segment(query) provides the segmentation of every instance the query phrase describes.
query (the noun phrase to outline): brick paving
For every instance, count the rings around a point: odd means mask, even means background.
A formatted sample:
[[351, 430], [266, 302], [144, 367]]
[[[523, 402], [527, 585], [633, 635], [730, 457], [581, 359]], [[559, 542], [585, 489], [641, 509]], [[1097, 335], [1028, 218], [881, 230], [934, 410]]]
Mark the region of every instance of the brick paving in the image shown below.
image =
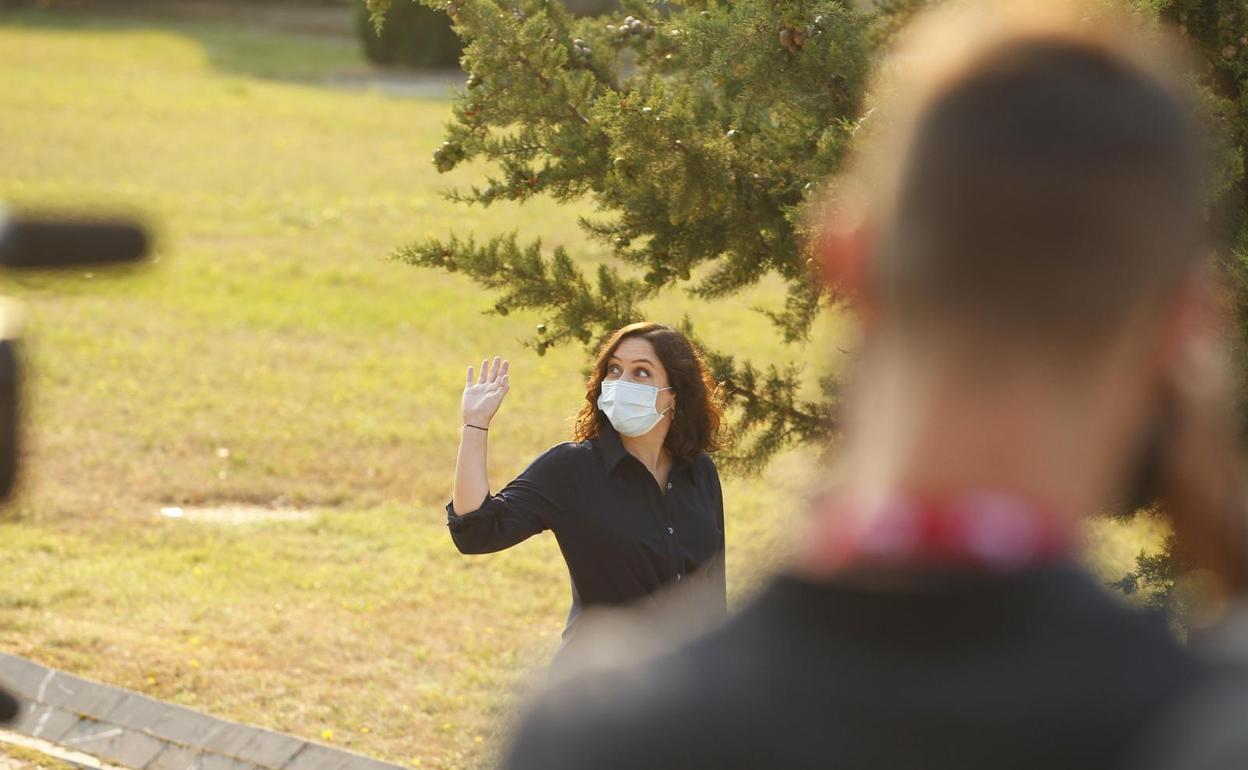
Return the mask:
[[[108, 763], [136, 770], [402, 770], [394, 765], [292, 736], [221, 719], [133, 692], [51, 669], [21, 657], [0, 653], [0, 682], [25, 702], [15, 722], [4, 727], [16, 734], [43, 741], [59, 749], [80, 752]], [[9, 768], [0, 765], [0, 770], [33, 770], [26, 767]]]

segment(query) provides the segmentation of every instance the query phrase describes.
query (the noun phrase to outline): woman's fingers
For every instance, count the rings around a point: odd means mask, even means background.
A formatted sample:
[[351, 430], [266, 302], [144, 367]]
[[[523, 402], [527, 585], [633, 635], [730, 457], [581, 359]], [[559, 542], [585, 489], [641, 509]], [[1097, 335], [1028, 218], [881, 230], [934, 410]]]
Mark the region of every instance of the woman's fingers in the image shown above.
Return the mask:
[[501, 384], [501, 390], [504, 395], [508, 392], [509, 388], [509, 376], [505, 372], [502, 377]]
[[501, 378], [505, 378], [509, 371], [509, 362], [497, 356], [492, 361], [487, 358], [482, 361], [479, 377], [474, 380], [474, 367], [469, 366], [467, 372], [466, 387], [471, 387], [475, 384], [480, 385], [488, 384], [497, 385]]

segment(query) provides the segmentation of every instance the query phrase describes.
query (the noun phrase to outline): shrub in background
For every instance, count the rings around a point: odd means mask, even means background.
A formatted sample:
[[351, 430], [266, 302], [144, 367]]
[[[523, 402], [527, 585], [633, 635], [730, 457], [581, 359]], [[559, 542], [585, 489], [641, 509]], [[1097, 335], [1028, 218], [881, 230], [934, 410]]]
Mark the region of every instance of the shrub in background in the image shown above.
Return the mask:
[[368, 8], [363, 0], [354, 3], [356, 29], [366, 56], [372, 62], [386, 66], [427, 67], [443, 67], [456, 66], [463, 49], [462, 43], [453, 30], [447, 13], [409, 0], [399, 0], [393, 3], [386, 15], [384, 23], [379, 29], [371, 20]]

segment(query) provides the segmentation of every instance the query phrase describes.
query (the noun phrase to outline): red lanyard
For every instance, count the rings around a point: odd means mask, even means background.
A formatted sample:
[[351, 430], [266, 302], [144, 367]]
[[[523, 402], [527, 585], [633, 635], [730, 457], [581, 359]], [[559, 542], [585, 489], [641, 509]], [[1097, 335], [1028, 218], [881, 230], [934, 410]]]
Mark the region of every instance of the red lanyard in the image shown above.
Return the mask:
[[871, 505], [840, 499], [825, 500], [816, 510], [816, 522], [801, 555], [802, 566], [817, 574], [826, 574], [852, 567], [946, 568], [990, 572], [1008, 572], [1062, 559], [1071, 554], [1074, 538], [1068, 518], [1060, 518], [1010, 495], [979, 494], [962, 496], [946, 501], [934, 501], [899, 495]]

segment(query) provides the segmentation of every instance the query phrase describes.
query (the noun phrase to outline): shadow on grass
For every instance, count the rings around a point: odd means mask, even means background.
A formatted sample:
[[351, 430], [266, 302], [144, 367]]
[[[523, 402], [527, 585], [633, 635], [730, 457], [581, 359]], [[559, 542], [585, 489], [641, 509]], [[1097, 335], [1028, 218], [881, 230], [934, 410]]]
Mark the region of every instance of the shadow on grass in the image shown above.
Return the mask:
[[212, 67], [223, 74], [330, 87], [374, 88], [396, 95], [430, 98], [449, 98], [452, 86], [461, 82], [464, 76], [457, 70], [391, 70], [378, 68], [367, 62], [356, 39], [349, 10], [334, 8], [311, 11], [311, 18], [292, 8], [278, 14], [241, 6], [205, 4], [198, 13], [172, 15], [141, 5], [101, 9], [55, 8], [5, 9], [0, 2], [0, 28], [98, 34], [164, 33], [195, 41]]

